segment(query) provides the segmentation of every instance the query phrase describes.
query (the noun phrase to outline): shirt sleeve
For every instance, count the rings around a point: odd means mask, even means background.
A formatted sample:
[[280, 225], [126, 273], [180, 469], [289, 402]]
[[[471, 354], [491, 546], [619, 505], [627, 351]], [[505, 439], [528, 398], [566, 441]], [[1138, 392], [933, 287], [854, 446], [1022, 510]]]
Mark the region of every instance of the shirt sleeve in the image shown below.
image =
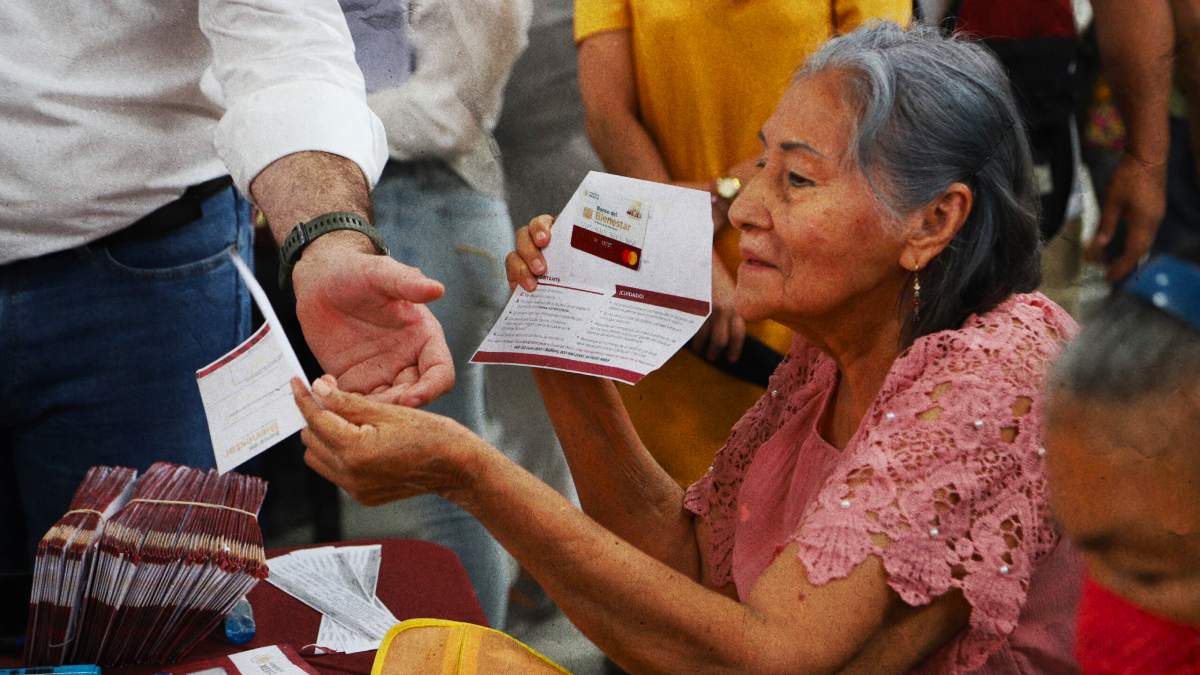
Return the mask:
[[393, 159], [449, 158], [465, 154], [486, 139], [498, 113], [503, 90], [515, 62], [527, 44], [527, 32], [532, 13], [530, 0], [424, 0], [411, 6], [414, 11], [410, 19], [410, 35], [415, 53], [416, 68], [402, 86], [373, 93], [368, 97], [369, 105], [381, 118], [388, 137], [388, 152]]
[[586, 38], [601, 32], [629, 29], [633, 25], [628, 0], [575, 0], [574, 35], [576, 43], [582, 42]]
[[354, 45], [339, 4], [334, 0], [200, 0], [199, 24], [212, 49], [212, 62], [201, 85], [224, 103], [225, 112], [215, 130], [215, 147], [242, 193], [248, 195], [251, 180], [277, 158], [301, 151], [320, 151], [343, 156], [356, 163], [372, 188], [382, 171], [387, 154], [383, 125], [366, 104], [363, 77], [354, 57]]
[[909, 0], [834, 0], [835, 35], [848, 33], [871, 20], [893, 21], [903, 27], [911, 23], [913, 3]]
[[988, 325], [931, 336], [898, 362], [894, 390], [882, 392], [864, 421], [865, 431], [801, 517], [801, 525], [793, 537], [811, 582], [819, 585], [847, 575], [870, 554], [882, 559], [890, 587], [909, 605], [923, 605], [956, 588], [971, 605], [970, 629], [949, 657], [964, 671], [981, 665], [1006, 639], [1016, 626], [1035, 567], [1057, 546], [1058, 538], [1047, 503], [1044, 465], [1040, 450], [1042, 385], [1045, 369], [1060, 348], [1038, 319], [1036, 307], [1026, 307], [1020, 313], [998, 317]]

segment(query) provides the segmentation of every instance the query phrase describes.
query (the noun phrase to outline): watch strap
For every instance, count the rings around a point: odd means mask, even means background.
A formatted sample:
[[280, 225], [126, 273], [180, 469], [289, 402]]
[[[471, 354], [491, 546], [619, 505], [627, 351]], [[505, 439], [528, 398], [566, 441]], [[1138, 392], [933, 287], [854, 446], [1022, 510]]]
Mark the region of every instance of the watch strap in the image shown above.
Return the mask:
[[280, 246], [279, 284], [282, 289], [288, 289], [291, 284], [291, 273], [306, 247], [321, 236], [340, 230], [349, 230], [359, 232], [367, 236], [380, 254], [386, 255], [388, 251], [386, 244], [379, 230], [359, 215], [349, 212], [330, 212], [295, 226]]

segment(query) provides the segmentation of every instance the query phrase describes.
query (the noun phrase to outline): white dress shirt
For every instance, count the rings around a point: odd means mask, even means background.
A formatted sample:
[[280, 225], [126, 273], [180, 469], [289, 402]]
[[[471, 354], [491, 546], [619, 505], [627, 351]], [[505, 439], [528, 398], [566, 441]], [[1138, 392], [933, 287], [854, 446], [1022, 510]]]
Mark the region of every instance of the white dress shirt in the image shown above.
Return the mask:
[[527, 45], [527, 32], [533, 10], [530, 0], [423, 0], [410, 3], [409, 39], [413, 49], [413, 71], [402, 85], [369, 94], [369, 106], [380, 116], [387, 131], [389, 155], [396, 160], [442, 159], [474, 189], [502, 197], [503, 179], [496, 146], [491, 134], [499, 118], [503, 91], [514, 63]]
[[311, 150], [335, 153], [355, 161], [373, 186], [387, 158], [382, 124], [365, 104], [364, 84], [344, 17], [336, 0], [106, 0], [102, 2], [43, 2], [8, 0], [0, 3], [0, 219], [0, 264], [74, 247], [118, 230], [179, 196], [186, 187], [228, 173], [245, 195], [252, 179], [273, 160], [294, 152]]

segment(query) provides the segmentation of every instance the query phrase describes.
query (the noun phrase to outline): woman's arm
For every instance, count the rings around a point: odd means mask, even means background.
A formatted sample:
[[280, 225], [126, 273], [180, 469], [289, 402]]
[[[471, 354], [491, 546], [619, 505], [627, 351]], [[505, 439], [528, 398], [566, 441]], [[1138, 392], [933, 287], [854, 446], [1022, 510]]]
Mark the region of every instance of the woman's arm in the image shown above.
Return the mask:
[[[330, 389], [326, 380], [319, 380], [311, 394], [295, 382], [295, 397], [310, 426], [302, 433], [310, 466], [368, 504], [436, 490], [477, 517], [537, 580], [580, 630], [625, 668], [638, 672], [769, 673], [829, 673], [855, 666], [862, 648], [908, 626], [888, 622], [901, 601], [888, 587], [881, 561], [870, 556], [845, 577], [819, 587], [811, 585], [793, 544], [782, 550], [743, 603], [706, 588], [627, 542], [571, 506], [565, 499], [452, 420], [414, 409], [378, 404], [365, 398]], [[946, 630], [906, 631], [908, 654], [928, 653], [962, 626]], [[874, 672], [902, 672], [913, 664], [892, 662]], [[948, 595], [916, 613], [939, 608]]]
[[635, 547], [693, 580], [703, 580], [704, 556], [697, 530], [704, 526], [683, 508], [683, 491], [650, 454], [640, 440], [612, 381], [537, 368], [534, 376], [568, 462], [584, 512], [602, 526]]

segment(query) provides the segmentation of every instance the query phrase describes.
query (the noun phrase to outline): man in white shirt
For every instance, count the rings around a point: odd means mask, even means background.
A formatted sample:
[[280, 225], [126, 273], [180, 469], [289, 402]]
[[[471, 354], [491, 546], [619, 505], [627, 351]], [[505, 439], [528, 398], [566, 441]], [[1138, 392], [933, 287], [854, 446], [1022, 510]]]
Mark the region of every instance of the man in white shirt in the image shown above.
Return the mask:
[[[425, 404], [451, 387], [454, 374], [441, 329], [424, 304], [442, 295], [441, 285], [382, 254], [371, 226], [369, 192], [387, 159], [383, 127], [365, 104], [363, 80], [337, 0], [115, 0], [103, 3], [0, 3], [0, 188], [0, 570], [26, 565], [32, 544], [68, 506], [69, 497], [88, 466], [107, 463], [144, 467], [156, 459], [211, 466], [213, 459], [193, 372], [237, 344], [249, 331], [249, 299], [228, 259], [227, 250], [250, 251], [249, 196], [269, 221], [276, 243], [284, 243], [305, 336], [324, 369], [349, 388], [404, 405]], [[347, 213], [331, 232], [327, 213]]]

